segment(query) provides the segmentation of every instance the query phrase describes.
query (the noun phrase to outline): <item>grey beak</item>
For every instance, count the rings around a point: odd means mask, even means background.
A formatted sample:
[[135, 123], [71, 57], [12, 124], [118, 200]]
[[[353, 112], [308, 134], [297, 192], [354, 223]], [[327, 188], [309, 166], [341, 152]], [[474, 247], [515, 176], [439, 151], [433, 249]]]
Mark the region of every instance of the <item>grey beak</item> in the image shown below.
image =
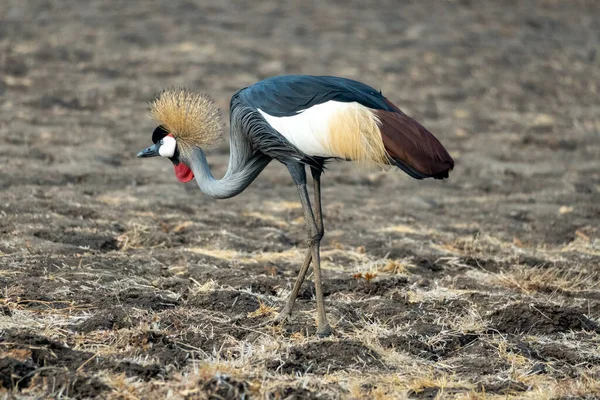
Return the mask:
[[139, 152], [137, 155], [138, 158], [142, 158], [159, 156], [158, 148], [157, 144], [155, 144]]

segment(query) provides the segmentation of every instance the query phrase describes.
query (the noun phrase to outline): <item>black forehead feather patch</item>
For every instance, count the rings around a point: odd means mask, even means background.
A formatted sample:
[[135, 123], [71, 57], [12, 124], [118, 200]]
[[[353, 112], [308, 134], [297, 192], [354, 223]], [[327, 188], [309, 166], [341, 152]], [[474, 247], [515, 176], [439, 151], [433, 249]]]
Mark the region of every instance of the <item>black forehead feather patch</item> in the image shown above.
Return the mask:
[[161, 125], [159, 125], [153, 132], [152, 136], [152, 140], [155, 145], [158, 142], [167, 135], [170, 133]]

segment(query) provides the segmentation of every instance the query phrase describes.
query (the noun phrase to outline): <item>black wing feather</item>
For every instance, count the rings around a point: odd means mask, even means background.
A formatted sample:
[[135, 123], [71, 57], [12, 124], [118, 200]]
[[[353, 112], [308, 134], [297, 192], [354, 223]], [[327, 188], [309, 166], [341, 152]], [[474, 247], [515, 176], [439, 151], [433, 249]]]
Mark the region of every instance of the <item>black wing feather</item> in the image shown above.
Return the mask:
[[245, 103], [276, 117], [291, 116], [311, 107], [328, 101], [351, 102], [357, 102], [372, 109], [392, 111], [381, 93], [368, 85], [351, 79], [329, 76], [287, 75], [289, 76], [278, 76], [267, 79], [239, 91], [236, 95]]

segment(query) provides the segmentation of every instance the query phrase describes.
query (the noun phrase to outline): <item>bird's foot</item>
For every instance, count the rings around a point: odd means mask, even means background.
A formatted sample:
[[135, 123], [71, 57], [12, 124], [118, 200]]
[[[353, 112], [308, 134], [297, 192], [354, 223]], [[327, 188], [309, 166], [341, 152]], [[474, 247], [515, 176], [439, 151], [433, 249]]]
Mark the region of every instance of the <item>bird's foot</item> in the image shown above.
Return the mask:
[[332, 333], [332, 331], [329, 324], [327, 323], [323, 325], [325, 326], [319, 326], [317, 327], [317, 331], [316, 333], [318, 337], [323, 338], [330, 336]]
[[292, 317], [292, 312], [284, 308], [277, 315], [274, 319], [273, 322], [279, 324], [283, 324], [290, 321]]
[[[292, 313], [285, 307], [273, 318], [271, 318], [253, 327], [254, 329], [258, 328], [262, 328], [268, 326], [281, 326], [286, 324], [290, 322], [292, 317]], [[321, 338], [329, 337], [332, 334], [332, 330], [329, 324], [326, 322], [317, 326], [316, 335]]]

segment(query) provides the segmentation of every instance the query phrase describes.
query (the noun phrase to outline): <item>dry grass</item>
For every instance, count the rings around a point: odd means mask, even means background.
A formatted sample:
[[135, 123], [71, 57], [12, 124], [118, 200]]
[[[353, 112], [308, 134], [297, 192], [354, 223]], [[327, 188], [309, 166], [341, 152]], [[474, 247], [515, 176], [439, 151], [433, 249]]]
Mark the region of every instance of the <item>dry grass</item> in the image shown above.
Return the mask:
[[378, 271], [393, 274], [407, 274], [409, 273], [407, 268], [412, 265], [409, 258], [404, 260], [391, 260], [384, 262], [386, 263], [378, 268]]
[[[122, 251], [126, 251], [130, 249], [151, 248], [155, 248], [164, 247], [167, 242], [167, 239], [155, 234], [155, 230], [153, 226], [149, 224], [136, 221], [132, 221], [127, 224], [127, 231], [116, 238], [120, 248]], [[165, 231], [165, 225], [158, 223], [159, 226], [161, 226], [161, 230]]]
[[259, 299], [259, 308], [256, 310], [249, 313], [248, 313], [247, 317], [250, 318], [264, 317], [267, 316], [275, 315], [277, 310], [273, 307], [266, 305], [261, 301]]
[[560, 292], [566, 292], [575, 293], [580, 291], [593, 290], [597, 289], [600, 282], [600, 274], [596, 271], [590, 271], [580, 268], [550, 267], [533, 267], [517, 265], [507, 271], [503, 271], [496, 275], [497, 282], [504, 286], [521, 291], [526, 294], [531, 294], [535, 292], [539, 292], [553, 294]]
[[[542, 265], [534, 267], [513, 263], [495, 273], [466, 263], [466, 258], [485, 255], [502, 264], [514, 259], [523, 249], [486, 235], [460, 239], [453, 242], [451, 256], [438, 256], [430, 261], [447, 272], [426, 285], [413, 256], [397, 259], [373, 257], [368, 251], [336, 244], [322, 250], [332, 268], [328, 272], [350, 280], [348, 288], [364, 288], [355, 293], [351, 290], [333, 294], [328, 300], [335, 336], [324, 343], [358, 343], [378, 355], [379, 361], [372, 366], [361, 366], [365, 355], [338, 353], [315, 353], [304, 361], [308, 365], [339, 357], [346, 363], [345, 369], [324, 373], [290, 373], [268, 367], [273, 362], [285, 364], [297, 348], [309, 356], [312, 347], [324, 342], [303, 330], [289, 332], [282, 326], [256, 328], [258, 324], [275, 314], [283, 299], [278, 296], [231, 287], [222, 276], [190, 276], [195, 267], [187, 256], [208, 256], [236, 265], [255, 266], [261, 270], [257, 275], [279, 281], [283, 269], [276, 266], [281, 262], [300, 263], [304, 254], [301, 248], [278, 252], [247, 252], [192, 246], [175, 250], [183, 258], [175, 264], [159, 267], [160, 275], [151, 277], [123, 277], [101, 286], [118, 299], [126, 299], [129, 291], [139, 290], [156, 297], [149, 305], [169, 299], [179, 304], [171, 309], [147, 309], [148, 305], [128, 306], [125, 300], [119, 300], [123, 315], [114, 329], [94, 329], [88, 332], [65, 329], [92, 319], [102, 310], [79, 301], [27, 299], [27, 289], [17, 284], [5, 287], [0, 307], [10, 312], [12, 317], [0, 316], [6, 329], [17, 329], [27, 320], [30, 332], [67, 344], [75, 351], [85, 354], [73, 369], [79, 377], [91, 376], [110, 387], [108, 398], [152, 399], [157, 398], [207, 398], [211, 393], [221, 396], [249, 395], [264, 398], [291, 390], [306, 390], [332, 397], [391, 399], [427, 395], [435, 398], [476, 399], [505, 398], [508, 394], [525, 398], [537, 398], [549, 395], [588, 395], [596, 390], [597, 367], [586, 363], [577, 377], [557, 380], [551, 377], [562, 373], [564, 364], [554, 361], [545, 362], [548, 373], [540, 375], [530, 372], [541, 362], [515, 350], [518, 342], [512, 336], [490, 332], [488, 314], [510, 298], [536, 298], [537, 294], [553, 296], [560, 303], [565, 303], [564, 295], [595, 291], [599, 281], [597, 273], [583, 265], [570, 268]], [[122, 247], [114, 255], [126, 259], [140, 251], [163, 251], [165, 242], [156, 242], [195, 228], [192, 221], [169, 220], [162, 222], [152, 218], [132, 220], [119, 238]], [[94, 252], [76, 255], [70, 268], [65, 267], [46, 275], [45, 279], [61, 286], [48, 292], [62, 297], [76, 289], [71, 282], [94, 276]], [[551, 338], [544, 336], [519, 338], [529, 346], [563, 346], [591, 361], [597, 354], [598, 338], [583, 338], [574, 333]], [[107, 370], [89, 372], [101, 359], [132, 362], [139, 366], [165, 365], [169, 379], [146, 380]], [[479, 382], [476, 371], [459, 372], [465, 358], [479, 355], [462, 356], [479, 345], [493, 350], [485, 355], [491, 362], [506, 366]], [[74, 390], [71, 383], [63, 382], [53, 388], [51, 380], [35, 374], [33, 387], [23, 390], [22, 394], [69, 393]], [[35, 349], [17, 342], [3, 343], [0, 355], [27, 362]], [[237, 293], [233, 305], [255, 298], [237, 317], [218, 305], [232, 292]], [[479, 303], [471, 296], [483, 295], [482, 288], [466, 288], [457, 276], [494, 288], [487, 295], [491, 304]], [[368, 292], [399, 275], [407, 278], [407, 285], [388, 289], [382, 296]], [[309, 309], [298, 309], [293, 317], [306, 326], [314, 325], [312, 305], [309, 301]], [[376, 304], [388, 302], [391, 295], [398, 307], [390, 314], [379, 314]], [[445, 355], [436, 360], [415, 356], [410, 346], [421, 346], [432, 354]], [[411, 341], [390, 347], [388, 338], [404, 337]], [[336, 303], [341, 309], [356, 308], [359, 318], [337, 311]], [[172, 360], [165, 363], [165, 354], [187, 361], [177, 367]], [[14, 280], [23, 273], [19, 267], [4, 276]], [[554, 254], [552, 249], [530, 249], [538, 254]], [[434, 331], [418, 332], [420, 324], [435, 327]], [[467, 344], [457, 345], [466, 335], [477, 338]], [[179, 280], [187, 283], [175, 289], [164, 289]], [[336, 265], [335, 259], [353, 260], [349, 265]], [[232, 233], [221, 231], [222, 238], [235, 237]], [[359, 311], [367, 304], [376, 306], [365, 312]], [[278, 293], [286, 293], [289, 288], [277, 286]], [[215, 305], [205, 303], [207, 298], [215, 298]], [[231, 275], [241, 273], [232, 266]], [[495, 387], [506, 387], [501, 395]], [[436, 250], [439, 246], [432, 242], [429, 247]]]

